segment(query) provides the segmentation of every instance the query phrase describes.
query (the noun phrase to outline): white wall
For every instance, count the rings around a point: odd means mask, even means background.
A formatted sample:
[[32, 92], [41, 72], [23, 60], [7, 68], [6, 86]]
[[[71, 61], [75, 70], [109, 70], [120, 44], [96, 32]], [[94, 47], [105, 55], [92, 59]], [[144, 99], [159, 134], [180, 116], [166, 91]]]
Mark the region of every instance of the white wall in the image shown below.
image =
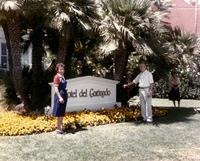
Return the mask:
[[4, 34], [3, 29], [0, 25], [0, 40], [5, 41], [5, 37]]
[[23, 55], [22, 53], [21, 61], [22, 65], [30, 65], [28, 66], [32, 67], [32, 44], [30, 44], [29, 48], [27, 50]]
[[[22, 53], [21, 61], [22, 65], [28, 65], [32, 66], [32, 45], [30, 45], [27, 51], [23, 54]], [[2, 53], [1, 48], [1, 43], [6, 43], [5, 35], [4, 34], [3, 29], [0, 25], [0, 70], [8, 70], [8, 68], [6, 69], [1, 68], [1, 51]], [[9, 67], [8, 60], [7, 62], [7, 63]]]
[[3, 29], [0, 25], [0, 69], [3, 70], [8, 70], [9, 66], [8, 61], [8, 55], [7, 58], [7, 68], [1, 68], [1, 58], [2, 60], [1, 53], [2, 53], [1, 48], [2, 43], [6, 43], [5, 36], [3, 30]]

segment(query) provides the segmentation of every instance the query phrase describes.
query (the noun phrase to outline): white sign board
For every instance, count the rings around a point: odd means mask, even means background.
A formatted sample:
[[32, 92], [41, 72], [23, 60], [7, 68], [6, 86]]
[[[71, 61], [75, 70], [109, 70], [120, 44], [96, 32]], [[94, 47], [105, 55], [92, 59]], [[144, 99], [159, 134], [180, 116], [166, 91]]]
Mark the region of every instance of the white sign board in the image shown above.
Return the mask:
[[[72, 79], [67, 80], [68, 101], [67, 104], [66, 110], [67, 112], [84, 110], [84, 109], [97, 110], [103, 108], [101, 107], [108, 108], [113, 108], [115, 104], [120, 104], [116, 102], [116, 84], [120, 82], [116, 81], [115, 81], [107, 79], [90, 76], [86, 76], [84, 77], [80, 77]], [[51, 107], [53, 107], [54, 94], [55, 94], [54, 88], [52, 83], [50, 83], [51, 87]]]

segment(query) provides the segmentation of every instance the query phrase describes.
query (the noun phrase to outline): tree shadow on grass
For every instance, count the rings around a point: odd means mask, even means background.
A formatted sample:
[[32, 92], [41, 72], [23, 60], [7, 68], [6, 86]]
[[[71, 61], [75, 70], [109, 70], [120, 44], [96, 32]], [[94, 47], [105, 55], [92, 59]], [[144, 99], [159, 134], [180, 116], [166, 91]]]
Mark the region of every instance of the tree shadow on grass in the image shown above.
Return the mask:
[[157, 118], [155, 118], [153, 124], [158, 126], [160, 124], [169, 124], [179, 122], [187, 122], [194, 121], [194, 119], [190, 116], [197, 114], [194, 109], [195, 108], [191, 108], [181, 107], [179, 108], [168, 108], [168, 114], [165, 116]]
[[[161, 124], [170, 124], [180, 122], [187, 122], [194, 121], [194, 119], [190, 116], [197, 114], [194, 109], [195, 108], [191, 108], [181, 107], [179, 108], [167, 108], [168, 112], [166, 116], [160, 117], [154, 117], [154, 120], [152, 124], [156, 126], [159, 126]], [[138, 125], [142, 124], [146, 124], [146, 123], [140, 120], [138, 121], [136, 121], [135, 124]]]

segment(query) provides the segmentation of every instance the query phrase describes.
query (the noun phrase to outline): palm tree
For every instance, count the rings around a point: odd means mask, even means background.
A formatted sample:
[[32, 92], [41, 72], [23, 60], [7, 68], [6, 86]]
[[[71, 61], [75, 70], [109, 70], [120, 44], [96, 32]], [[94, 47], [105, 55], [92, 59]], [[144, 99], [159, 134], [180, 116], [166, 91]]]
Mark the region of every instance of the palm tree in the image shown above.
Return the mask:
[[0, 3], [0, 14], [3, 15], [4, 19], [3, 28], [5, 35], [7, 43], [9, 59], [10, 70], [11, 76], [15, 89], [17, 92], [21, 97], [25, 107], [29, 106], [29, 100], [27, 95], [23, 86], [22, 75], [21, 56], [22, 52], [23, 52], [21, 44], [21, 35], [22, 27], [21, 29], [22, 12], [21, 7], [24, 1], [20, 0], [12, 0], [14, 1], [8, 0], [1, 0]]
[[115, 80], [121, 80], [126, 68], [127, 63], [129, 55], [134, 52], [144, 55], [144, 54], [149, 55], [154, 53], [148, 45], [146, 41], [145, 41], [147, 37], [151, 34], [158, 34], [158, 31], [162, 32], [163, 25], [161, 21], [166, 11], [156, 11], [152, 10], [151, 5], [151, 0], [112, 0], [108, 1], [104, 0], [106, 1], [102, 1], [103, 15], [105, 17], [101, 27], [104, 32], [103, 33], [106, 42], [112, 42], [112, 44], [114, 39], [115, 47], [113, 51], [114, 55], [113, 59], [114, 67], [113, 75]]
[[[52, 0], [51, 3], [49, 10], [49, 14], [50, 12], [52, 17], [51, 26], [54, 28], [58, 29], [60, 33], [59, 40], [59, 46], [57, 56], [57, 62], [63, 62], [67, 61], [67, 65], [69, 68], [70, 59], [71, 61], [71, 56], [68, 55], [73, 52], [68, 52], [69, 44], [73, 44], [74, 46], [74, 42], [73, 37], [74, 37], [77, 30], [81, 30], [84, 32], [89, 31], [97, 21], [99, 17], [97, 13], [96, 12], [96, 6], [95, 1], [91, 0], [67, 0], [69, 1], [62, 0], [56, 1]], [[66, 55], [67, 57], [69, 59], [66, 59]]]
[[31, 42], [32, 46], [32, 66], [31, 71], [32, 69], [31, 84], [31, 109], [33, 110], [37, 109], [41, 109], [44, 106], [46, 94], [48, 90], [44, 88], [46, 88], [47, 81], [43, 81], [47, 78], [44, 78], [44, 70], [42, 62], [42, 59], [45, 54], [45, 48], [44, 41], [47, 39], [48, 35], [47, 31], [49, 31], [49, 25], [50, 17], [48, 12], [48, 8], [50, 4], [45, 0], [41, 1], [37, 0], [28, 0], [30, 1], [25, 1], [22, 8], [23, 9], [25, 22], [26, 23], [24, 28], [28, 30], [25, 33], [29, 38], [27, 42], [25, 42], [26, 46], [30, 45]]
[[[37, 83], [41, 84], [41, 80], [43, 79], [42, 74], [42, 57], [44, 52], [43, 49], [43, 44], [44, 32], [45, 26], [48, 20], [47, 17], [47, 2], [43, 1], [32, 0], [24, 1], [23, 0], [19, 1], [2, 0], [0, 4], [1, 6], [1, 14], [4, 15], [3, 27], [6, 37], [9, 54], [9, 60], [11, 75], [13, 81], [15, 86], [15, 88], [23, 102], [28, 111], [31, 107], [37, 108], [38, 99], [44, 99], [38, 95], [38, 91], [40, 91], [43, 89], [37, 89], [42, 86]], [[22, 31], [27, 29], [31, 30], [30, 35], [33, 46], [32, 59], [32, 82], [33, 84], [31, 96], [30, 95], [25, 88], [22, 76], [21, 54], [23, 53], [22, 36], [23, 32]], [[43, 92], [39, 92], [40, 94]]]
[[[162, 36], [162, 38], [160, 38], [160, 43], [161, 44], [157, 43], [162, 46], [153, 45], [158, 49], [153, 49], [156, 51], [162, 51], [163, 53], [162, 55], [158, 56], [152, 60], [156, 66], [155, 67], [156, 71], [154, 75], [157, 82], [159, 79], [159, 86], [156, 88], [161, 89], [162, 87], [162, 92], [159, 93], [159, 96], [163, 94], [167, 97], [168, 91], [168, 81], [166, 81], [166, 78], [168, 78], [169, 71], [172, 70], [176, 70], [179, 74], [182, 83], [181, 88], [182, 97], [186, 98], [191, 97], [193, 97], [195, 94], [195, 90], [198, 94], [199, 88], [199, 75], [200, 71], [199, 60], [200, 60], [199, 51], [198, 37], [196, 35], [184, 32], [177, 27], [173, 28], [170, 26], [166, 26], [166, 31]], [[195, 88], [193, 95], [193, 96], [191, 94], [188, 90], [192, 88]]]
[[31, 0], [29, 1], [25, 1], [23, 5], [24, 17], [25, 17], [26, 27], [32, 30], [29, 34], [30, 39], [29, 42], [32, 42], [33, 46], [32, 59], [32, 85], [31, 104], [33, 108], [37, 108], [40, 106], [42, 106], [41, 101], [43, 98], [44, 94], [40, 97], [42, 93], [43, 88], [41, 79], [43, 75], [42, 68], [42, 58], [44, 51], [43, 47], [45, 36], [43, 35], [48, 35], [47, 31], [48, 31], [50, 26], [59, 31], [59, 44], [57, 56], [57, 62], [62, 62], [64, 63], [67, 59], [67, 68], [69, 72], [70, 66], [71, 55], [74, 50], [75, 36], [77, 32], [84, 32], [90, 30], [94, 20], [98, 18], [97, 14], [95, 14], [95, 7], [94, 2], [90, 0], [84, 1], [80, 0], [72, 1], [66, 1], [62, 0], [56, 1], [36, 1]]
[[197, 36], [193, 34], [187, 33], [183, 31], [179, 28], [177, 27], [173, 28], [169, 26], [166, 27], [166, 32], [163, 38], [165, 39], [165, 43], [163, 43], [163, 48], [165, 48], [168, 52], [170, 58], [174, 65], [174, 67], [184, 67], [188, 66], [190, 69], [194, 70], [198, 70], [198, 63], [196, 63], [196, 60], [199, 54], [198, 53], [199, 51], [198, 46], [199, 48], [198, 42], [198, 38]]

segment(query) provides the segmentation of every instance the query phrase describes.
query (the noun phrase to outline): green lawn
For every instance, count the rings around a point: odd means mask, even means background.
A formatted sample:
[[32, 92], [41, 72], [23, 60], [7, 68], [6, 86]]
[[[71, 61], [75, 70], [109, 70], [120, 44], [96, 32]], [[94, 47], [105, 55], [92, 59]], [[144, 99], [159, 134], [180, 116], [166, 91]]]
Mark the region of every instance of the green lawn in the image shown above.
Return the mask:
[[155, 123], [152, 125], [143, 124], [139, 122], [132, 122], [113, 124], [94, 127], [90, 127], [73, 131], [69, 131], [64, 135], [55, 134], [54, 132], [50, 133], [26, 136], [10, 137], [0, 137], [0, 161], [38, 161], [42, 160], [49, 161], [59, 161], [57, 160], [66, 161], [138, 161], [136, 160], [145, 161], [159, 160], [168, 161], [181, 161], [200, 160], [200, 114], [195, 113], [192, 108], [182, 108], [180, 109], [170, 109], [170, 113], [164, 118], [155, 119]]

